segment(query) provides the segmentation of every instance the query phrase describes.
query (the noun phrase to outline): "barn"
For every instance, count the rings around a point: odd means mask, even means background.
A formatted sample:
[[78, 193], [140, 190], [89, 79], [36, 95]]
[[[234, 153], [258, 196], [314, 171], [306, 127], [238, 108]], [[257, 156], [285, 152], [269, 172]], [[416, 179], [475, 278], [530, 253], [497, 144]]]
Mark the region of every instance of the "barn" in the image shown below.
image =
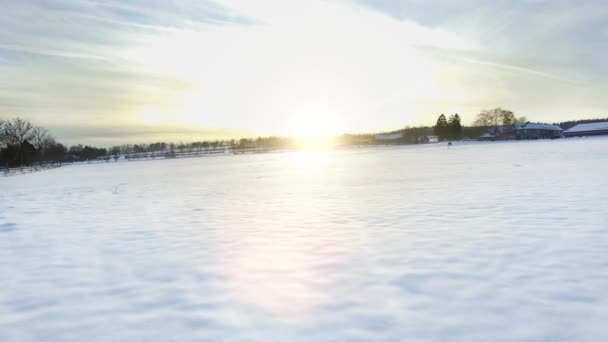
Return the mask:
[[608, 135], [608, 122], [601, 122], [597, 123], [591, 123], [579, 124], [563, 132], [566, 137], [586, 136]]
[[563, 129], [556, 125], [536, 123], [527, 123], [523, 124], [516, 124], [514, 127], [515, 139], [552, 139], [561, 138]]

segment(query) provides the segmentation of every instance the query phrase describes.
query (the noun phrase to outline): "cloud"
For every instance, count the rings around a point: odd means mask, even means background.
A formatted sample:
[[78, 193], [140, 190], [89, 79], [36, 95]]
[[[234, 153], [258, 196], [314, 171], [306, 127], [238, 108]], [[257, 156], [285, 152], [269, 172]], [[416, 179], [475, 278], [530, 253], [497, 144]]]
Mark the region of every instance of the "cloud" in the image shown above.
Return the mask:
[[570, 1], [560, 0], [553, 1], [541, 0], [504, 1], [467, 0], [456, 2], [445, 0], [435, 1], [431, 4], [418, 0], [353, 0], [357, 4], [366, 7], [400, 20], [412, 20], [426, 26], [439, 28], [462, 35], [476, 41], [481, 51], [495, 58], [511, 59], [514, 64], [541, 64], [551, 68], [558, 68], [565, 63], [580, 63], [584, 60], [598, 61], [596, 54], [589, 54], [587, 51], [607, 48], [597, 45], [602, 28], [608, 27], [608, 2], [597, 0], [586, 1], [575, 5]]
[[110, 122], [115, 126], [125, 125], [124, 117], [138, 108], [156, 102], [163, 102], [190, 87], [189, 82], [172, 75], [142, 72], [135, 62], [129, 59], [128, 51], [161, 32], [172, 32], [192, 28], [223, 25], [250, 25], [252, 21], [214, 2], [201, 0], [195, 3], [154, 1], [87, 1], [81, 0], [27, 1], [9, 1], [3, 3], [3, 10], [0, 16], [0, 72], [3, 76], [0, 80], [0, 114], [4, 116], [25, 116], [40, 124], [56, 126], [60, 123], [67, 126], [80, 121], [101, 124]]
[[153, 143], [154, 142], [191, 142], [205, 140], [211, 140], [234, 139], [245, 137], [256, 137], [255, 132], [244, 130], [194, 127], [188, 126], [170, 125], [166, 125], [159, 127], [155, 127], [143, 125], [126, 125], [118, 127], [110, 124], [80, 125], [63, 123], [56, 125], [52, 124], [48, 127], [61, 142], [68, 144], [76, 144], [80, 143], [108, 147], [118, 144]]
[[[255, 132], [259, 134], [292, 134], [303, 126], [323, 132], [371, 131], [397, 128], [407, 124], [431, 124], [440, 112], [460, 112], [468, 123], [478, 110], [501, 105], [538, 121], [557, 121], [582, 115], [599, 116], [608, 103], [602, 95], [606, 88], [608, 68], [602, 60], [608, 49], [605, 42], [607, 3], [593, 0], [576, 5], [560, 0], [483, 1], [361, 0], [325, 1], [321, 0], [125, 1], [62, 0], [32, 1], [5, 0], [0, 18], [0, 114], [4, 116], [25, 116], [39, 124], [55, 127], [64, 139], [87, 138], [73, 129], [75, 123], [86, 123], [86, 127], [100, 127], [90, 139], [119, 142], [119, 136], [110, 132], [124, 132], [121, 127], [133, 129], [141, 139], [148, 129], [136, 130], [137, 124], [152, 125], [141, 120], [150, 114], [172, 130], [193, 125], [202, 132]], [[109, 132], [106, 139], [101, 136], [104, 128]]]
[[[599, 116], [607, 104], [596, 98], [599, 89], [605, 89], [608, 78], [608, 68], [603, 61], [603, 57], [608, 51], [608, 46], [600, 33], [608, 26], [608, 2], [595, 0], [574, 4], [566, 0], [548, 1], [542, 0], [502, 1], [467, 0], [456, 2], [445, 0], [429, 2], [414, 0], [353, 0], [355, 4], [400, 21], [413, 21], [423, 25], [452, 32], [476, 43], [476, 47], [467, 51], [432, 52], [433, 58], [446, 58], [451, 65], [456, 61], [469, 64], [467, 75], [475, 75], [480, 71], [494, 73], [493, 94], [486, 94], [489, 100], [493, 98], [499, 103], [501, 98], [507, 100], [503, 105], [538, 111], [530, 115], [542, 120], [563, 119], [595, 111]], [[461, 75], [462, 85], [469, 88], [474, 82]], [[501, 92], [511, 93], [508, 97], [500, 96]]]

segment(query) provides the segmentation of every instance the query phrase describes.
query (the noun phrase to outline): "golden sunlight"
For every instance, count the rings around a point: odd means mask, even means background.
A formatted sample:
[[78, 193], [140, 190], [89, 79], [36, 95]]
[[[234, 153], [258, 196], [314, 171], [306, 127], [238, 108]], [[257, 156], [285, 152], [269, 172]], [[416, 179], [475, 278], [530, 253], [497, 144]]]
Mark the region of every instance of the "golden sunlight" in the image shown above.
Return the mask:
[[333, 136], [340, 134], [344, 129], [341, 121], [336, 113], [332, 113], [328, 108], [311, 108], [308, 110], [299, 110], [293, 115], [283, 131], [288, 135], [296, 137], [301, 148], [310, 149], [322, 149], [330, 147], [334, 144]]
[[311, 135], [307, 136], [298, 136], [296, 139], [299, 148], [306, 150], [321, 150], [330, 148], [334, 146], [335, 144], [334, 138], [330, 136], [314, 136]]
[[136, 116], [136, 120], [144, 124], [151, 125], [157, 124], [161, 123], [162, 117], [160, 112], [156, 110], [146, 110], [141, 112]]

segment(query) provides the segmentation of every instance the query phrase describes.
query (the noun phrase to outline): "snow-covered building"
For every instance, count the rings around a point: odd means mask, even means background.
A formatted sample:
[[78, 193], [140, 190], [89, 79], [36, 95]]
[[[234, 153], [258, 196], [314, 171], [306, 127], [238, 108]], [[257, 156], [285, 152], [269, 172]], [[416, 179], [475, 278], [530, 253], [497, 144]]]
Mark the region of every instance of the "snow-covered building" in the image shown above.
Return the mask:
[[424, 136], [419, 136], [416, 138], [416, 142], [420, 144], [434, 143], [438, 143], [439, 141], [439, 137], [434, 135], [422, 135]]
[[536, 123], [527, 123], [523, 124], [514, 124], [513, 131], [516, 139], [553, 139], [560, 138], [562, 135], [563, 129], [556, 125]]
[[494, 126], [488, 128], [485, 134], [480, 137], [480, 140], [510, 140], [515, 138], [514, 131], [515, 125], [500, 125]]
[[487, 132], [483, 134], [478, 138], [478, 140], [485, 141], [492, 141], [496, 140], [496, 136], [493, 134], [489, 132]]
[[606, 135], [608, 135], [608, 122], [599, 122], [597, 123], [591, 123], [579, 124], [563, 132], [566, 137], [581, 136]]
[[551, 139], [560, 138], [562, 135], [562, 128], [556, 125], [537, 123], [531, 123], [519, 123], [511, 125], [502, 125], [491, 127], [483, 134], [479, 138], [479, 140], [494, 141], [494, 140], [533, 139]]

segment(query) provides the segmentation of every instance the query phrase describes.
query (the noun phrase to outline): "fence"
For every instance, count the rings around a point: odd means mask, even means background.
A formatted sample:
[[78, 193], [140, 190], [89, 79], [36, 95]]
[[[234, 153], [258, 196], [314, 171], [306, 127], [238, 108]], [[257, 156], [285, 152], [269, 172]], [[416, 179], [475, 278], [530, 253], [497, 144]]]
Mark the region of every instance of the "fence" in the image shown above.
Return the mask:
[[0, 175], [5, 177], [25, 174], [56, 168], [60, 167], [62, 165], [54, 164], [47, 164], [43, 165], [38, 165], [25, 167], [7, 168], [0, 168]]

